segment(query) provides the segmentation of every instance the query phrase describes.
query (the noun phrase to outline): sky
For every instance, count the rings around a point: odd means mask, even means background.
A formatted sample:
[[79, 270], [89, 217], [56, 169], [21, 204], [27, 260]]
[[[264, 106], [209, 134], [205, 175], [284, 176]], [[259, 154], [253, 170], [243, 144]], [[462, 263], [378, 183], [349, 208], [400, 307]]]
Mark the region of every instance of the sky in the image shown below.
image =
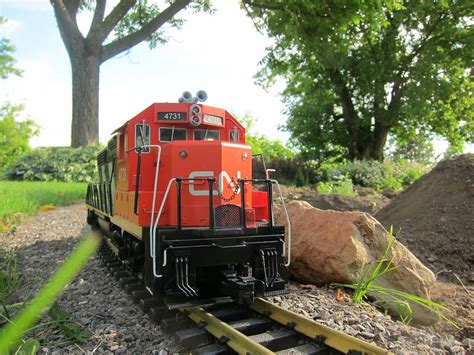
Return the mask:
[[[288, 134], [278, 130], [278, 125], [285, 123], [284, 108], [278, 93], [283, 88], [274, 87], [268, 93], [255, 84], [254, 76], [258, 70], [258, 62], [265, 56], [265, 48], [272, 42], [256, 30], [252, 22], [240, 8], [237, 0], [213, 0], [215, 15], [187, 11], [181, 14], [187, 20], [181, 30], [170, 29], [167, 33], [171, 36], [169, 42], [152, 50], [144, 43], [136, 46], [129, 52], [113, 58], [101, 65], [99, 109], [100, 141], [106, 142], [113, 130], [154, 102], [176, 102], [184, 90], [194, 93], [202, 88], [209, 95], [206, 104], [224, 108], [240, 117], [248, 113], [256, 120], [255, 129], [272, 139], [287, 140]], [[1, 82], [0, 97], [13, 103], [25, 104], [25, 114], [41, 126], [40, 135], [31, 140], [31, 146], [68, 146], [70, 142], [71, 108], [71, 75], [69, 59], [60, 36], [52, 8], [48, 0], [0, 0], [0, 15], [10, 20], [2, 26], [0, 36], [9, 38], [16, 47], [17, 66], [24, 71], [21, 78], [12, 77]], [[81, 16], [78, 20], [81, 29], [88, 29], [89, 16]]]

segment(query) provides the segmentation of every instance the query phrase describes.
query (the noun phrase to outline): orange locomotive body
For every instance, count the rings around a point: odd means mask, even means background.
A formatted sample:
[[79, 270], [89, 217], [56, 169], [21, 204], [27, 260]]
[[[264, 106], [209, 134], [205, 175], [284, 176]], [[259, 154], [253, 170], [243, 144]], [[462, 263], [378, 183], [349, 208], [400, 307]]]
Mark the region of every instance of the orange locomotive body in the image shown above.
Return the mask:
[[[186, 91], [178, 103], [154, 103], [118, 128], [106, 148], [98, 155], [99, 183], [87, 187], [88, 223], [102, 228], [108, 241], [126, 265], [142, 275], [147, 290], [169, 307], [187, 305], [231, 298], [239, 302], [251, 302], [255, 295], [277, 294], [284, 291], [287, 272], [284, 259], [285, 249], [284, 228], [273, 224], [272, 201], [274, 179], [252, 179], [252, 154], [250, 146], [245, 144], [245, 130], [239, 122], [225, 110], [198, 103], [206, 96], [201, 90], [194, 99]], [[263, 185], [258, 191], [253, 188], [255, 184]]]

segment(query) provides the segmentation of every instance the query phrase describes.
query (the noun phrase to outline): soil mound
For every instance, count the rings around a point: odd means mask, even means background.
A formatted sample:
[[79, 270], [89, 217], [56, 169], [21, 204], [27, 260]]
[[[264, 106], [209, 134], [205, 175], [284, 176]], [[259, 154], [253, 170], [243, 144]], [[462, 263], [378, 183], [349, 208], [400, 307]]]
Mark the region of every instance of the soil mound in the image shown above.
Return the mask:
[[368, 213], [373, 215], [383, 207], [389, 203], [390, 199], [382, 195], [376, 193], [370, 189], [358, 188], [359, 196], [348, 196], [332, 194], [319, 194], [313, 189], [305, 187], [300, 188], [281, 186], [284, 197], [288, 200], [297, 200], [309, 202], [314, 207], [324, 210], [347, 211], [359, 211]]
[[452, 279], [455, 274], [474, 281], [474, 178], [474, 154], [466, 154], [452, 159], [440, 162], [432, 171], [421, 178], [395, 198], [374, 216], [388, 229], [392, 224], [395, 232], [401, 229], [399, 240], [408, 247], [417, 257], [437, 274], [444, 274]]

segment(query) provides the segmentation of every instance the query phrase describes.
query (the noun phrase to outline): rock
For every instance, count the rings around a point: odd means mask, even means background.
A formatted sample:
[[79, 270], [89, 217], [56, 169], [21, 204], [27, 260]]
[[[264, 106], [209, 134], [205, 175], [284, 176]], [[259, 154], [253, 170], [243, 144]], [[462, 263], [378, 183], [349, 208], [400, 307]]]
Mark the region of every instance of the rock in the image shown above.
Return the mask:
[[81, 317], [77, 319], [77, 322], [83, 325], [87, 325], [91, 323], [92, 321], [89, 319], [85, 317]]
[[[360, 212], [341, 212], [320, 210], [303, 201], [291, 201], [287, 206], [292, 228], [291, 264], [290, 271], [293, 277], [301, 282], [312, 283], [320, 285], [336, 282], [341, 283], [356, 283], [367, 268], [371, 266], [382, 257], [389, 239], [389, 234], [380, 223], [368, 214]], [[374, 285], [406, 292], [429, 299], [430, 295], [430, 290], [436, 280], [434, 274], [426, 267], [401, 243], [396, 240], [390, 252], [396, 269], [375, 280]], [[438, 316], [415, 303], [410, 303], [413, 313], [414, 321], [427, 325], [432, 324], [439, 320]], [[282, 208], [275, 207], [275, 221], [280, 224], [286, 224], [285, 214]], [[369, 294], [379, 301], [384, 301], [392, 298], [378, 294]], [[390, 304], [388, 309], [394, 314], [399, 315], [396, 305]]]
[[467, 349], [473, 349], [474, 351], [474, 339], [469, 338], [465, 338], [462, 342], [462, 345]]

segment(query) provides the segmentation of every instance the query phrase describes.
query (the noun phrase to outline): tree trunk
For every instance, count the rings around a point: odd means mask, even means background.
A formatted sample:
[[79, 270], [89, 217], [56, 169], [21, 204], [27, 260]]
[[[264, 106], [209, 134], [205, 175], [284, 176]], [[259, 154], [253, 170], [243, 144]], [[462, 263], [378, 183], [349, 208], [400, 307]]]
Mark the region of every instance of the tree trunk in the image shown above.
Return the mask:
[[76, 147], [85, 146], [89, 144], [98, 143], [99, 137], [99, 125], [98, 121], [99, 107], [99, 82], [100, 60], [98, 55], [87, 55], [79, 58], [71, 58], [72, 78], [72, 115], [71, 138], [71, 146]]
[[388, 134], [391, 128], [384, 126], [380, 125], [376, 125], [372, 142], [370, 149], [370, 158], [379, 161], [383, 161], [384, 157], [384, 149], [387, 139]]

